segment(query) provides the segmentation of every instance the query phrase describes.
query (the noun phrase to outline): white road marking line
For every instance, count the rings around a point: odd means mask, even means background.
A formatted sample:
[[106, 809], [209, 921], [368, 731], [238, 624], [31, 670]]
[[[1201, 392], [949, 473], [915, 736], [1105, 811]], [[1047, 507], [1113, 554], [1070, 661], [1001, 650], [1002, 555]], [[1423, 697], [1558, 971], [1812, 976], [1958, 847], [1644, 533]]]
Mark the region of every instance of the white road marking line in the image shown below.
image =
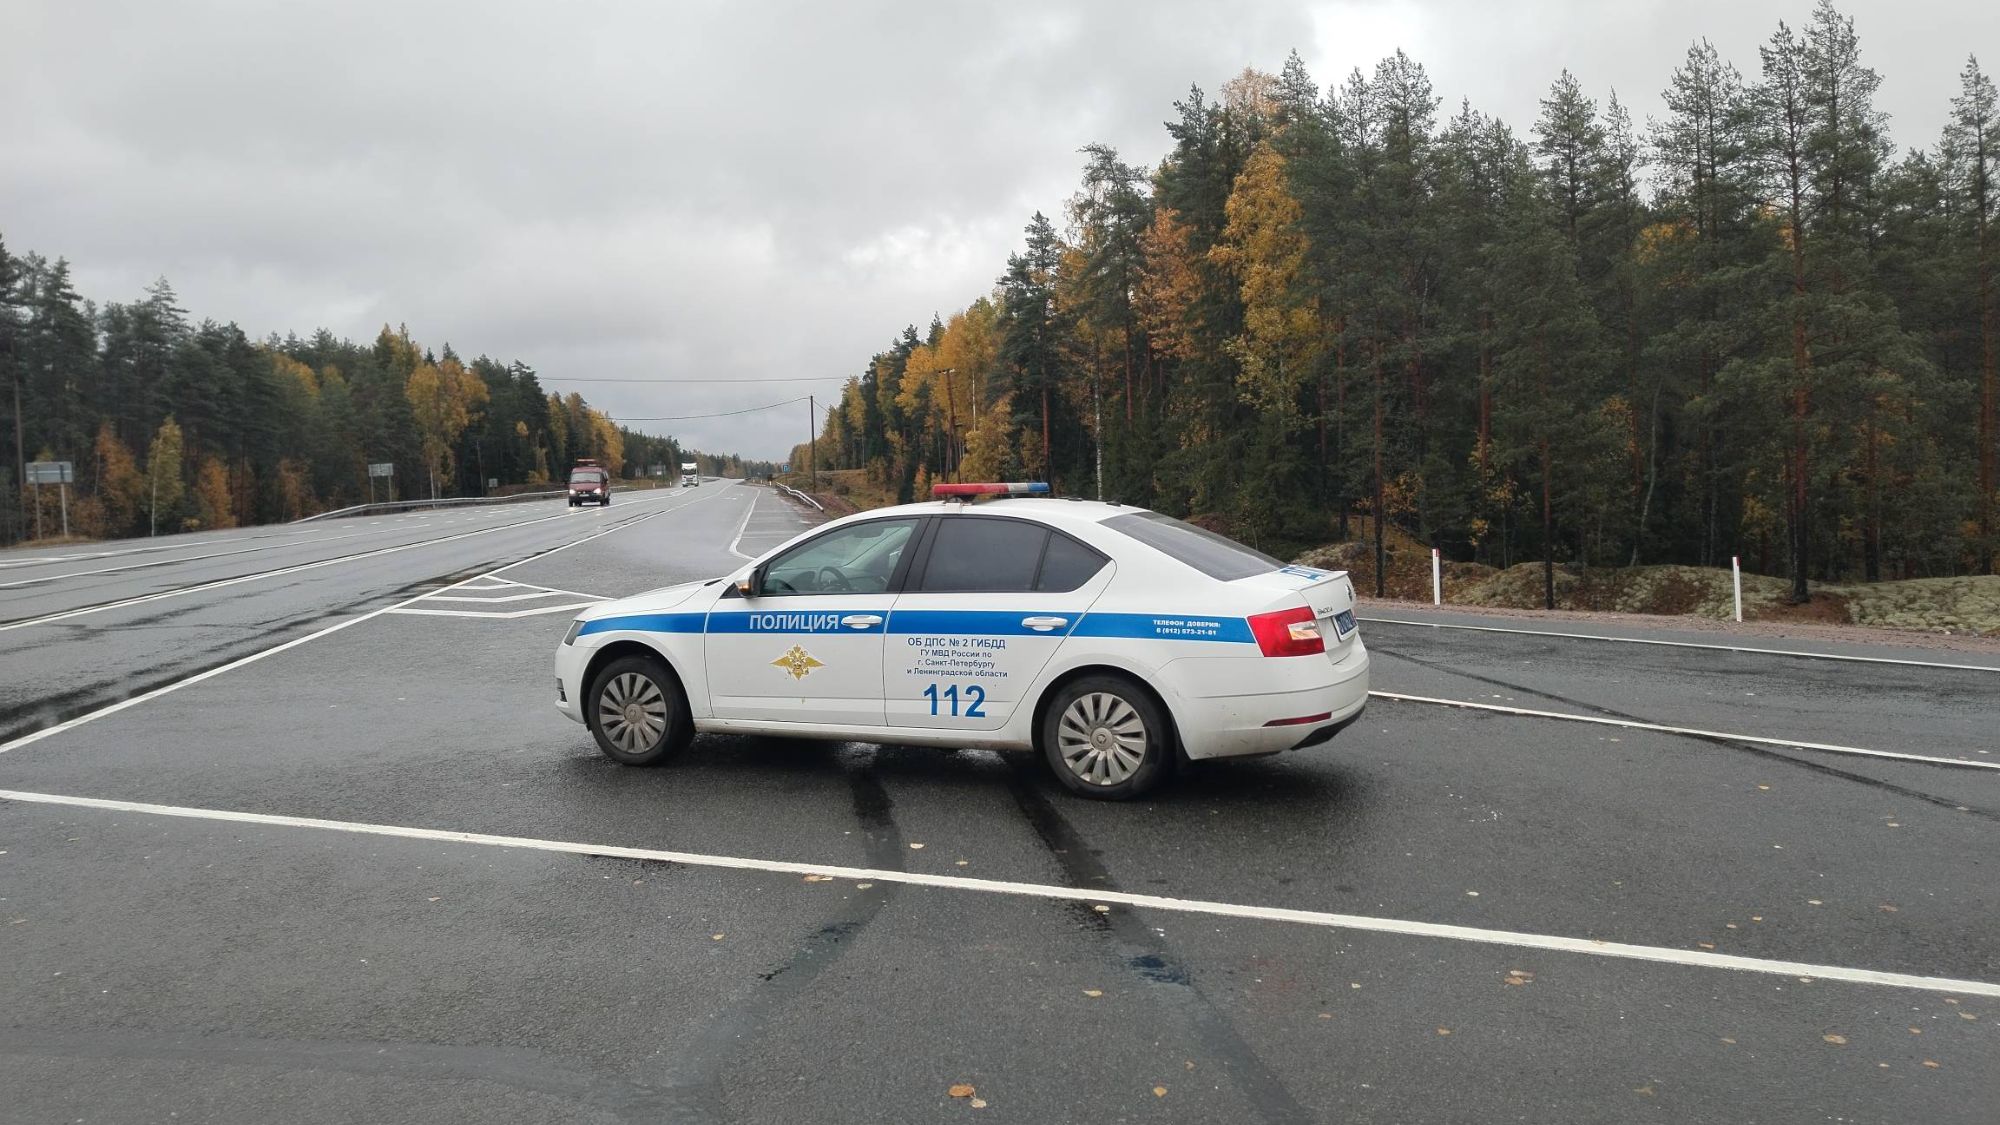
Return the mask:
[[1294, 924], [1329, 929], [1392, 934], [1711, 969], [1720, 969], [1964, 995], [2000, 998], [2000, 983], [1750, 957], [1711, 952], [1389, 918], [1012, 881], [718, 855], [215, 809], [198, 808], [0, 789], [0, 800], [124, 813], [346, 833], [576, 855], [658, 861], [695, 867], [795, 875], [823, 874], [843, 879], [1052, 900], [1112, 904], [1162, 911]]
[[[528, 593], [487, 597], [471, 597], [432, 595], [428, 600], [438, 601], [495, 604], [547, 598], [551, 597], [566, 596], [560, 591], [538, 591]], [[590, 595], [574, 595], [588, 597]]]
[[399, 608], [390, 612], [398, 615], [438, 616], [445, 617], [479, 618], [491, 620], [512, 620], [532, 616], [579, 610], [597, 604], [596, 602], [581, 602], [570, 604], [538, 607], [510, 612], [488, 612], [453, 610], [439, 610], [416, 608]]
[[1369, 696], [1389, 700], [1485, 711], [1522, 717], [1554, 719], [1588, 724], [1757, 744], [1780, 748], [1864, 756], [1955, 767], [2000, 770], [2000, 763], [1964, 759], [1919, 755], [1849, 746], [1708, 730], [1605, 717], [1506, 706], [1477, 702], [1371, 690]]
[[757, 495], [751, 492], [749, 504], [739, 525], [735, 536], [728, 548], [729, 553], [743, 559], [749, 560], [753, 557], [743, 554], [738, 548], [742, 539], [748, 528], [749, 522], [757, 507]]
[[391, 605], [362, 613], [306, 635], [257, 652], [181, 680], [172, 682], [138, 695], [0, 744], [0, 755], [159, 697], [335, 633], [419, 600], [420, 595]]
[[[513, 580], [501, 580], [507, 587], [519, 587], [591, 599], [608, 600], [609, 596], [549, 587]], [[468, 589], [478, 589], [482, 587], [468, 587]], [[503, 587], [488, 587], [492, 588], [505, 588]]]
[[[73, 561], [90, 560], [136, 554], [162, 552], [270, 538], [282, 538], [288, 533], [277, 531], [265, 531], [260, 533], [230, 536], [173, 543], [151, 543], [145, 546], [57, 555], [36, 556], [21, 558], [8, 558], [0, 562], [0, 569]], [[285, 525], [266, 525], [272, 527], [282, 527]]]
[[1360, 617], [1362, 623], [1498, 633], [1700, 649], [1760, 655], [1932, 668], [2000, 673], [2000, 666], [1994, 666], [1776, 649], [1739, 645], [1712, 644], [1643, 638], [1605, 636], [1592, 634], [1433, 622], [1404, 619]]
[[58, 613], [1, 624], [0, 632], [50, 623], [77, 617], [230, 586], [312, 570], [343, 563], [359, 561], [423, 547], [437, 545], [508, 528], [523, 527], [562, 516], [550, 516], [508, 525], [428, 539], [232, 578], [215, 581]]
[[145, 562], [122, 564], [118, 566], [32, 578], [0, 583], [0, 589], [10, 589], [62, 581], [68, 579], [117, 573], [139, 569], [165, 567], [179, 564], [260, 552], [289, 546], [328, 542], [355, 537], [363, 531], [321, 538], [276, 544]]
[[[427, 594], [423, 594], [349, 618], [317, 631], [182, 679], [0, 744], [0, 755], [5, 753], [207, 680], [421, 601]], [[490, 578], [494, 574], [578, 545], [679, 509], [664, 507], [634, 519], [598, 530], [584, 537], [538, 552], [520, 560], [441, 588], [440, 592]], [[507, 527], [525, 526], [510, 523]]]
[[72, 618], [230, 586], [322, 568], [455, 541], [505, 530], [521, 528], [548, 521], [566, 518], [569, 513], [559, 513], [531, 519], [366, 551], [303, 564], [185, 587], [93, 606], [0, 624], [0, 632], [55, 622]]

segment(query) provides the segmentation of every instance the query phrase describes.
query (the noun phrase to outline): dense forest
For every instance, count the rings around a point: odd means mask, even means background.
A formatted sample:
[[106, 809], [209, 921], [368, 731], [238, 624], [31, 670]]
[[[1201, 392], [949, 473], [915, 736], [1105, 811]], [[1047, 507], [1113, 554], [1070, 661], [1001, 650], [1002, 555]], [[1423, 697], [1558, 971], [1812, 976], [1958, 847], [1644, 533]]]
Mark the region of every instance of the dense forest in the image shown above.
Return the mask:
[[[253, 341], [235, 323], [191, 322], [165, 278], [132, 303], [95, 305], [74, 291], [68, 262], [28, 253], [13, 257], [0, 241], [0, 372], [6, 461], [0, 472], [0, 543], [59, 531], [61, 498], [55, 488], [20, 486], [27, 460], [68, 460], [75, 466], [67, 521], [76, 535], [111, 537], [282, 521], [370, 500], [477, 495], [560, 480], [575, 458], [592, 456], [634, 478], [658, 466], [677, 476], [681, 457], [699, 458], [708, 473], [742, 475], [746, 468], [739, 458], [684, 452], [675, 441], [623, 428], [576, 394], [551, 394], [528, 364], [478, 357], [467, 362], [447, 344], [434, 352], [414, 342], [407, 329], [384, 327], [371, 345], [353, 343], [326, 332]], [[370, 482], [368, 465], [392, 463], [393, 477]]]
[[1150, 505], [1276, 550], [1340, 538], [1382, 541], [1385, 522], [1466, 560], [1587, 566], [1665, 562], [1744, 566], [1789, 577], [1797, 599], [1810, 581], [1991, 573], [1996, 551], [1996, 172], [2000, 172], [2000, 120], [1992, 81], [1968, 60], [1942, 137], [1897, 155], [1851, 20], [1823, 1], [1800, 30], [1780, 23], [1748, 78], [1704, 40], [1666, 80], [1664, 117], [1638, 124], [1612, 91], [1600, 102], [1566, 71], [1555, 79], [1525, 135], [1466, 103], [1444, 113], [1422, 66], [1400, 52], [1323, 89], [1294, 54], [1277, 75], [1247, 70], [1211, 100], [1197, 88], [1174, 107], [1170, 153], [1150, 171], [1100, 144], [1084, 148], [1082, 184], [1057, 223], [1036, 213], [992, 292], [925, 330], [909, 328], [849, 383], [809, 453], [820, 468], [865, 469], [879, 486], [908, 498], [938, 479], [1052, 479], [1063, 492]]

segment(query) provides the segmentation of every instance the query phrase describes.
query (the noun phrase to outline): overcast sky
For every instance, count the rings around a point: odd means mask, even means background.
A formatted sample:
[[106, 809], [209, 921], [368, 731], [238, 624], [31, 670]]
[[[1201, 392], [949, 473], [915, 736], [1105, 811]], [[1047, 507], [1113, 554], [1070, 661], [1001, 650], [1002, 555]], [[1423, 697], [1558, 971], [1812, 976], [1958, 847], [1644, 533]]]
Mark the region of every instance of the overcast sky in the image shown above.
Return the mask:
[[[1803, 24], [1811, 1], [1637, 0], [1260, 2], [795, 4], [615, 2], [315, 3], [0, 0], [0, 231], [11, 250], [68, 256], [86, 297], [127, 301], [164, 273], [194, 316], [237, 321], [253, 336], [323, 326], [359, 340], [401, 322], [425, 345], [530, 362], [553, 390], [576, 390], [621, 419], [713, 413], [819, 392], [823, 402], [906, 324], [949, 313], [989, 289], [1032, 211], [1057, 215], [1078, 179], [1080, 146], [1098, 140], [1149, 166], [1169, 147], [1162, 121], [1192, 82], [1211, 91], [1247, 65], [1275, 72], [1295, 47], [1322, 86], [1400, 46], [1425, 65], [1449, 113], [1462, 96], [1525, 132], [1549, 83], [1565, 65], [1600, 99], [1614, 86], [1642, 124], [1692, 39], [1705, 36], [1752, 78], [1758, 45], [1781, 19]], [[1847, 0], [1899, 148], [1933, 144], [1969, 49], [2000, 70], [2000, 3], [1988, 0]], [[631, 423], [711, 449], [781, 457], [807, 428], [804, 405], [716, 420]], [[670, 386], [583, 380], [695, 376], [740, 382]], [[739, 381], [821, 375], [821, 382]]]

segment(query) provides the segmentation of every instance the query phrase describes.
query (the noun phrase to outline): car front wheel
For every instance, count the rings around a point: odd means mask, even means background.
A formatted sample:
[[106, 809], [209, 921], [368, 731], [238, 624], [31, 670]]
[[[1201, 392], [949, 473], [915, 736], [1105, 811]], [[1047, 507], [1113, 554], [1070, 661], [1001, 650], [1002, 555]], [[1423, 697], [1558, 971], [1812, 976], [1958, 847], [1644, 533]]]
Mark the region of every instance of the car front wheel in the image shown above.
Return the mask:
[[1108, 675], [1083, 676], [1062, 688], [1043, 715], [1040, 749], [1058, 780], [1073, 792], [1096, 799], [1118, 800], [1136, 797], [1153, 788], [1171, 771], [1175, 740], [1168, 718], [1152, 697], [1125, 678]]
[[682, 751], [693, 737], [692, 721], [677, 680], [660, 662], [643, 656], [626, 656], [610, 662], [595, 677], [586, 698], [585, 718], [598, 746], [607, 757], [624, 765], [649, 766], [663, 762]]

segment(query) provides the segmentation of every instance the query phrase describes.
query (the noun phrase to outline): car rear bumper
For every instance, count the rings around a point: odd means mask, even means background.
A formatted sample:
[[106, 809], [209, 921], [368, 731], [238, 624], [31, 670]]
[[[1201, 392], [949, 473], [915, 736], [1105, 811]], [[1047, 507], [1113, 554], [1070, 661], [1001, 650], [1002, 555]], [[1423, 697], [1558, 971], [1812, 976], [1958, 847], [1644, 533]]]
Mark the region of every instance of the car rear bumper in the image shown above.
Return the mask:
[[[1194, 760], [1265, 755], [1322, 744], [1360, 717], [1369, 697], [1369, 656], [1357, 636], [1338, 659], [1286, 658], [1228, 660], [1229, 668], [1218, 668], [1214, 660], [1175, 661], [1163, 668], [1163, 678], [1178, 697], [1171, 702], [1186, 754]], [[1258, 690], [1246, 690], [1245, 676], [1254, 676]]]

